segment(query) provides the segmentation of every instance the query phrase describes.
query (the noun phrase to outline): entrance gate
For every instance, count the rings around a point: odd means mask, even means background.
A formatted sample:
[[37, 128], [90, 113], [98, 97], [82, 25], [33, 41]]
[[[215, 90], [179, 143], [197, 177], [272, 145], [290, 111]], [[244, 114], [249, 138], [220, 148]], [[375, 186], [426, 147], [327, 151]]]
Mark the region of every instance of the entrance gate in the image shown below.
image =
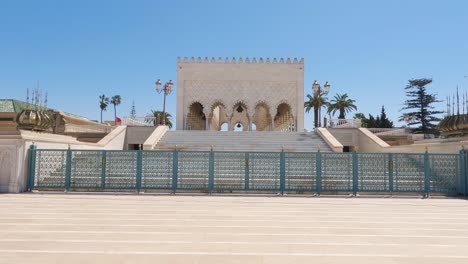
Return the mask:
[[59, 190], [72, 191], [76, 190], [95, 191], [136, 191], [165, 190], [173, 192], [182, 191], [222, 192], [237, 191], [260, 192], [361, 193], [437, 193], [447, 195], [467, 195], [467, 152], [462, 151], [458, 154], [406, 153], [372, 153], [286, 152], [232, 152], [210, 151], [186, 151], [132, 150], [128, 151], [82, 150], [39, 150], [31, 145], [30, 152], [28, 189], [33, 190]]

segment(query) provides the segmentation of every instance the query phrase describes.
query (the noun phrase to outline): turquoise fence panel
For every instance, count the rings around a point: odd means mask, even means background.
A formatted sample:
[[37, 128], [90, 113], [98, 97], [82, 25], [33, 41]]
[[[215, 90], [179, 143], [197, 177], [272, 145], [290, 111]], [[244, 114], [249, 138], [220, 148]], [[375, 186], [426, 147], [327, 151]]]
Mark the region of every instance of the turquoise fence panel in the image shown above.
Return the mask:
[[389, 176], [389, 154], [381, 153], [355, 153], [358, 157], [358, 192], [389, 192], [390, 190], [389, 183], [390, 185]]
[[459, 154], [387, 153], [337, 153], [255, 152], [157, 151], [53, 150], [35, 150], [31, 149], [28, 184], [30, 189], [101, 190], [109, 189], [118, 190], [162, 189], [175, 191], [179, 190], [208, 191], [237, 191], [241, 190], [287, 192], [411, 192], [419, 193], [467, 194], [467, 153], [462, 150]]
[[459, 185], [461, 175], [459, 175], [459, 155], [455, 154], [429, 154], [430, 164], [430, 192], [455, 194], [463, 192], [462, 191]]
[[245, 170], [247, 161], [246, 156], [244, 152], [214, 152], [214, 190], [245, 190], [246, 183]]
[[321, 166], [322, 170], [321, 175], [321, 187], [323, 192], [353, 192], [353, 168], [352, 153], [321, 153], [321, 160], [322, 162]]
[[249, 172], [248, 170], [249, 178], [249, 190], [264, 191], [280, 191], [280, 153], [260, 152], [256, 152], [252, 153], [249, 153]]
[[289, 153], [285, 153], [285, 191], [308, 192], [312, 192], [317, 191], [317, 178], [316, 157], [316, 153], [295, 153], [291, 152]]
[[137, 164], [137, 151], [131, 150], [133, 151], [107, 151], [106, 154], [105, 164], [106, 168], [105, 183], [106, 189], [115, 189], [136, 190]]
[[210, 152], [194, 151], [178, 151], [178, 162], [177, 185], [177, 189], [192, 190], [208, 191], [209, 185], [209, 156]]
[[468, 190], [467, 185], [468, 178], [467, 174], [466, 157], [467, 153], [465, 149], [463, 148], [459, 153], [459, 170], [460, 176], [459, 178], [460, 194], [466, 195]]
[[35, 175], [36, 169], [35, 171], [36, 152], [36, 146], [33, 144], [31, 144], [29, 149], [28, 164], [28, 187], [27, 185], [28, 191], [32, 191], [34, 190], [35, 180]]
[[93, 151], [91, 150], [72, 150], [71, 153], [71, 164], [70, 187], [72, 189], [88, 189], [103, 188], [101, 176], [102, 176], [102, 164], [103, 166], [102, 157], [102, 151], [98, 150]]
[[168, 189], [168, 190], [172, 188], [173, 166], [173, 151], [142, 151], [142, 180], [141, 187], [143, 190], [148, 189]]
[[394, 153], [393, 156], [394, 165], [393, 168], [393, 188], [394, 192], [419, 192], [423, 193], [425, 190], [425, 179], [424, 154], [408, 154]]
[[66, 164], [67, 150], [36, 150], [35, 165], [34, 184], [35, 188], [50, 189], [65, 189]]

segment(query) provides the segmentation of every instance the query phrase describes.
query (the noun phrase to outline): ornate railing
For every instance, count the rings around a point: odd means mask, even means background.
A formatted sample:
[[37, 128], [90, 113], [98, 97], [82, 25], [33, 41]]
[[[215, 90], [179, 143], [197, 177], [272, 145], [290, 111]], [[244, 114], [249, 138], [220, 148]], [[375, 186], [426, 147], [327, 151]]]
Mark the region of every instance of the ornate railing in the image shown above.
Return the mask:
[[388, 193], [438, 193], [446, 195], [468, 195], [467, 176], [468, 152], [462, 151], [458, 154], [406, 153], [385, 153], [273, 152], [233, 152], [211, 151], [148, 151], [144, 150], [128, 151], [84, 150], [36, 150], [33, 145], [30, 150], [29, 189], [70, 191], [77, 190], [99, 191], [112, 190], [139, 191], [164, 190], [172, 192], [183, 190], [202, 192], [226, 192], [237, 191], [260, 192], [361, 193], [383, 192]]
[[124, 117], [122, 121], [122, 125], [131, 126], [155, 126], [156, 120], [156, 118], [152, 116], [146, 116], [144, 117]]
[[361, 119], [330, 119], [325, 123], [326, 127], [331, 128], [360, 128], [362, 124]]

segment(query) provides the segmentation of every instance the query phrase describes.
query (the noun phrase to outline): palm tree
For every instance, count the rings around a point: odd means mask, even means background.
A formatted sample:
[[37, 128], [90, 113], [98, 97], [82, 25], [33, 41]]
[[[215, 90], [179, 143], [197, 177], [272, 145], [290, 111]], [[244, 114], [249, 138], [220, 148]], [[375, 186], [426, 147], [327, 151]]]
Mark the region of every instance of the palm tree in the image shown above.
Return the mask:
[[357, 111], [357, 108], [355, 104], [355, 100], [349, 99], [347, 94], [342, 94], [344, 95], [337, 94], [328, 104], [328, 113], [332, 113], [333, 116], [337, 111], [339, 111], [339, 115], [338, 119], [345, 119], [345, 114], [352, 111], [353, 109]]
[[306, 112], [309, 113], [312, 108], [314, 109], [314, 127], [319, 127], [320, 120], [319, 119], [319, 111], [322, 107], [326, 107], [328, 103], [326, 97], [324, 97], [325, 93], [326, 92], [322, 92], [319, 97], [318, 94], [314, 94], [314, 97], [309, 94], [307, 94], [308, 101], [304, 102], [304, 107]]
[[121, 96], [119, 95], [115, 95], [111, 98], [111, 102], [114, 106], [114, 122], [118, 122], [115, 120], [117, 119], [116, 112], [116, 106], [120, 104], [121, 104]]
[[101, 117], [101, 123], [103, 123], [102, 119], [102, 115], [103, 111], [106, 111], [106, 109], [109, 103], [109, 99], [110, 98], [106, 97], [104, 94], [99, 96], [100, 100]]
[[[151, 110], [152, 113], [147, 117], [151, 117], [151, 120], [150, 122], [152, 122], [155, 126], [160, 125], [164, 122], [162, 122], [163, 112], [161, 111], [155, 110]], [[172, 128], [173, 124], [172, 123], [172, 115], [166, 112], [165, 115], [165, 124], [170, 128]], [[152, 119], [153, 118], [154, 116], [154, 119]]]

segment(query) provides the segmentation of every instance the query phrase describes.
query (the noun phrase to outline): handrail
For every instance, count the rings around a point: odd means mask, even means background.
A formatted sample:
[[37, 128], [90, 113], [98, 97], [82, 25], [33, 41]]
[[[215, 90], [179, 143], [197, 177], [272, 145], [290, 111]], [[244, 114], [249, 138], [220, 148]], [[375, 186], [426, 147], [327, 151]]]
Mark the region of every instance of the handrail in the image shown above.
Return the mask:
[[327, 119], [326, 127], [331, 128], [360, 128], [362, 123], [361, 119], [329, 119], [328, 121]]

